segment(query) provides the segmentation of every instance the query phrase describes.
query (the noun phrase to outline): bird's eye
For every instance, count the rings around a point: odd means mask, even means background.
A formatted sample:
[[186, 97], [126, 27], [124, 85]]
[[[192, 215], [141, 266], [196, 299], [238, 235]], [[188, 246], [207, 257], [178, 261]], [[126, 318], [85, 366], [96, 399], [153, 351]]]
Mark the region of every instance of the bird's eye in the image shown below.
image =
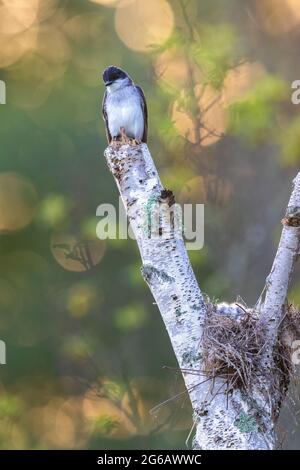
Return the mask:
[[114, 80], [116, 80], [120, 77], [119, 76], [118, 72], [113, 72], [111, 75], [111, 79]]

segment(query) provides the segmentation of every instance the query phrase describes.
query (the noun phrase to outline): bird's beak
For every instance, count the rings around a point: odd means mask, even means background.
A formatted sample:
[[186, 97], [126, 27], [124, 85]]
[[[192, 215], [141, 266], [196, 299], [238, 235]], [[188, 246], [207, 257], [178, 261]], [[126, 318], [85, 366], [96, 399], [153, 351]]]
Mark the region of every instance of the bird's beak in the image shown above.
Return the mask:
[[112, 81], [108, 81], [104, 83], [106, 84], [105, 85], [106, 87], [111, 85], [113, 82]]

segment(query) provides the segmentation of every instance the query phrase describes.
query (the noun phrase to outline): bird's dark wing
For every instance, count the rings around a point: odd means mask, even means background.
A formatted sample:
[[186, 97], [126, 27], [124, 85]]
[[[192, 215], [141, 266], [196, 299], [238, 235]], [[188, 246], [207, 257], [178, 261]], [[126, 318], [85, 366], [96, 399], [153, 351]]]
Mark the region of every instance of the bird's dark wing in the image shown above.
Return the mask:
[[111, 135], [109, 131], [108, 120], [106, 107], [107, 95], [107, 91], [105, 91], [105, 92], [102, 103], [102, 110], [103, 118], [105, 122], [106, 132], [107, 139], [109, 144], [110, 144], [112, 139]]
[[147, 143], [148, 127], [148, 114], [147, 105], [144, 93], [141, 87], [140, 87], [136, 85], [135, 87], [139, 94], [141, 99], [142, 108], [144, 117], [144, 130], [142, 138], [142, 142]]

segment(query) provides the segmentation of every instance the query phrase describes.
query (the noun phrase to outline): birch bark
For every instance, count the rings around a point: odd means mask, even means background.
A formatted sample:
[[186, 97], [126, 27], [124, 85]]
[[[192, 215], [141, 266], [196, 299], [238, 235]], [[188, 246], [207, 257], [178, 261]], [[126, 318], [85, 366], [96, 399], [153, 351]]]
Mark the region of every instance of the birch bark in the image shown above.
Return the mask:
[[[146, 143], [138, 146], [123, 145], [118, 148], [109, 146], [105, 152], [107, 164], [115, 179], [140, 251], [142, 262], [142, 274], [152, 293], [166, 328], [183, 377], [192, 404], [195, 433], [193, 448], [198, 449], [273, 449], [275, 445], [274, 420], [272, 414], [272, 406], [266, 406], [266, 392], [268, 384], [254, 384], [252, 398], [237, 388], [227, 394], [226, 387], [226, 380], [219, 378], [212, 380], [207, 377], [202, 360], [202, 337], [207, 307], [197, 282], [186, 251], [184, 243], [171, 229], [172, 216], [160, 215], [158, 234], [153, 236], [151, 221], [156, 205], [164, 204], [171, 209], [174, 202], [174, 195], [163, 187]], [[295, 251], [299, 245], [299, 228], [284, 227], [284, 243], [280, 245], [280, 251], [272, 271], [274, 292], [268, 289], [265, 307], [278, 310], [283, 305], [287, 292], [288, 283], [295, 259]], [[299, 207], [299, 174], [295, 184], [296, 189], [290, 203]], [[274, 273], [278, 263], [286, 279], [278, 280]], [[243, 315], [242, 310], [227, 306], [227, 312], [237, 315]], [[274, 335], [280, 320], [279, 316], [273, 328]], [[267, 320], [271, 322], [271, 315], [268, 309]], [[152, 342], [155, 348], [155, 337]], [[276, 294], [280, 291], [280, 299]], [[280, 287], [276, 288], [278, 282]]]

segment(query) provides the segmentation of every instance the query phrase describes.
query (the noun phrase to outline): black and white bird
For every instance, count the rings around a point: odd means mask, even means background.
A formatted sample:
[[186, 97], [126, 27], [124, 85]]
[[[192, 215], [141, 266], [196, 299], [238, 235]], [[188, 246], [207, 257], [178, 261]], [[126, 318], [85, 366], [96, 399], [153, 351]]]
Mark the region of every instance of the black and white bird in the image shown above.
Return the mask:
[[139, 144], [142, 142], [147, 142], [148, 120], [147, 106], [144, 94], [142, 89], [134, 83], [128, 74], [120, 68], [114, 66], [110, 66], [103, 71], [103, 79], [106, 89], [103, 100], [102, 107], [103, 117], [105, 122], [107, 139], [109, 144], [118, 145], [118, 143], [124, 144], [126, 143]]

